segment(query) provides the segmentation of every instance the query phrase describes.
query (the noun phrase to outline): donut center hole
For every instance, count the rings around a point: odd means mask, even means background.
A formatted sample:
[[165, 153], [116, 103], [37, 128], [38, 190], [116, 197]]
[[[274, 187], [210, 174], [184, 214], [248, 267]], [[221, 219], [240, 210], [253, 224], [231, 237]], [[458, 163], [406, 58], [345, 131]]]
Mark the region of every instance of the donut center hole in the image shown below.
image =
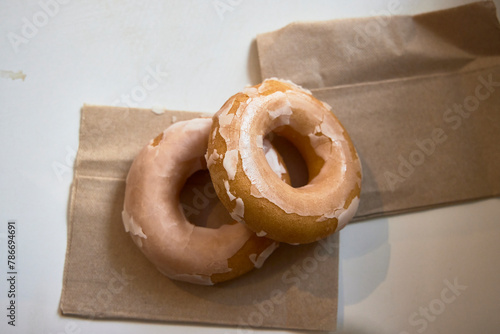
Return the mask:
[[270, 141], [273, 146], [282, 158], [289, 175], [292, 187], [298, 188], [308, 184], [309, 178], [308, 168], [306, 162], [300, 152], [294, 144], [286, 138], [274, 132], [270, 132], [265, 138]]
[[223, 225], [234, 221], [218, 198], [209, 174], [208, 170], [201, 170], [196, 172], [187, 179], [180, 193], [180, 199], [181, 207], [185, 216], [190, 223], [196, 226], [216, 229]]

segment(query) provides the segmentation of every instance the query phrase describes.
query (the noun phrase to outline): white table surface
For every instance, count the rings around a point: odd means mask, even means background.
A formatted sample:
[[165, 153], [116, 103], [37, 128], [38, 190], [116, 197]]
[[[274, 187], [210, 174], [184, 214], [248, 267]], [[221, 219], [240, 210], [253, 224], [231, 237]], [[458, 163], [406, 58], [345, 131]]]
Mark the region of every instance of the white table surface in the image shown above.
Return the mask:
[[[259, 81], [255, 46], [252, 42], [258, 33], [272, 31], [296, 20], [320, 20], [373, 15], [387, 9], [394, 0], [308, 1], [248, 1], [243, 0], [197, 1], [141, 1], [137, 0], [73, 1], [69, 0], [15, 1], [2, 0], [0, 4], [0, 103], [0, 255], [0, 333], [137, 333], [240, 333], [236, 328], [139, 322], [95, 321], [61, 316], [58, 311], [61, 290], [67, 238], [67, 208], [74, 156], [77, 149], [80, 111], [82, 104], [127, 105], [142, 107], [162, 107], [179, 110], [215, 112], [228, 97], [245, 86]], [[341, 232], [338, 331], [345, 333], [500, 333], [500, 198], [481, 201], [349, 225]], [[18, 258], [17, 307], [16, 327], [7, 325], [6, 240], [7, 222], [12, 219], [17, 221]], [[417, 1], [399, 0], [398, 14], [413, 14], [468, 3], [464, 0]], [[150, 69], [161, 71], [157, 84], [147, 90], [139, 89]], [[9, 78], [10, 71], [26, 74], [25, 80]], [[460, 286], [452, 290], [450, 284]], [[255, 332], [281, 332], [261, 330]]]

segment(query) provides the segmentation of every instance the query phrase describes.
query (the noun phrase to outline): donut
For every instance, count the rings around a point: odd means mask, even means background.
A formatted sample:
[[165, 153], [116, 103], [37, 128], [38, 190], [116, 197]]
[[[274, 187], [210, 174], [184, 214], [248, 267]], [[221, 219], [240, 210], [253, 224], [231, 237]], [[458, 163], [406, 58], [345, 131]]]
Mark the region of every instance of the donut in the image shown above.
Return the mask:
[[[231, 97], [213, 117], [213, 123], [208, 144], [208, 154], [216, 154], [219, 158], [208, 167], [217, 194], [234, 219], [245, 224], [256, 233], [280, 242], [299, 244], [314, 242], [342, 229], [354, 215], [358, 207], [362, 175], [360, 160], [348, 133], [332, 112], [331, 107], [312, 96], [311, 92], [289, 81], [272, 78], [256, 86], [248, 87]], [[308, 181], [306, 185], [295, 188], [281, 181], [273, 172], [266, 160], [262, 140], [272, 133], [283, 136], [297, 148], [307, 165]], [[237, 205], [227, 195], [228, 190], [235, 197]]]
[[[267, 258], [278, 246], [277, 242], [257, 235], [245, 226], [236, 222], [228, 215], [229, 221], [222, 222], [217, 228], [195, 226], [188, 221], [183, 211], [179, 197], [186, 180], [196, 171], [205, 169], [216, 160], [216, 154], [206, 155], [208, 138], [212, 123], [211, 118], [198, 118], [190, 120], [174, 123], [145, 146], [135, 158], [129, 170], [126, 180], [125, 194], [122, 218], [125, 229], [130, 235], [133, 241], [142, 252], [156, 267], [160, 272], [171, 279], [206, 285], [211, 285], [232, 279], [262, 265]], [[289, 182], [288, 175], [279, 157], [271, 146], [267, 145], [269, 162], [284, 181]]]

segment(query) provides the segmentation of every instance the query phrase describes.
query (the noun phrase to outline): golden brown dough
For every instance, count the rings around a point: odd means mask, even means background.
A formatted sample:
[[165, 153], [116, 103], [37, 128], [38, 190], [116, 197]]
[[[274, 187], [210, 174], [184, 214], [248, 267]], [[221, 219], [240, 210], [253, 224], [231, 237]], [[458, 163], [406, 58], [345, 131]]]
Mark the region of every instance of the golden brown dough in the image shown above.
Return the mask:
[[[234, 219], [244, 223], [256, 233], [281, 242], [292, 243], [309, 243], [325, 237], [343, 228], [354, 215], [358, 206], [362, 175], [360, 162], [353, 144], [346, 131], [331, 111], [331, 107], [313, 97], [310, 92], [288, 81], [269, 79], [258, 85], [247, 88], [231, 97], [215, 115], [208, 146], [208, 154], [217, 154], [209, 169], [217, 194]], [[266, 160], [262, 140], [271, 132], [275, 132], [291, 141], [302, 154], [309, 170], [309, 181], [307, 185], [297, 188], [293, 188], [276, 177]], [[237, 199], [229, 200], [228, 191]]]

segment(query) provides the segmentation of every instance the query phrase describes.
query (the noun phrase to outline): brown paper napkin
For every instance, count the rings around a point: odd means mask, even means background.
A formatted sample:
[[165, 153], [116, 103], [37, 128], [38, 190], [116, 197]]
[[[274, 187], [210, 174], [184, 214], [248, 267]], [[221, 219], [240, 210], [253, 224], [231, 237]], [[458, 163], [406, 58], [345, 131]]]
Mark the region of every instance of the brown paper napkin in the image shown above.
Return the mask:
[[149, 110], [86, 106], [82, 110], [80, 133], [80, 143], [75, 166], [75, 173], [70, 202], [68, 244], [61, 301], [60, 306], [63, 314], [99, 318], [144, 319], [166, 321], [195, 322], [241, 326], [301, 329], [331, 330], [336, 328], [338, 263], [338, 235], [316, 244], [301, 246], [282, 245], [268, 260], [263, 267], [233, 281], [209, 287], [171, 281], [158, 272], [141, 253], [124, 230], [121, 218], [126, 174], [134, 157], [145, 144], [173, 122], [206, 115], [195, 113], [168, 111], [159, 116]]
[[362, 159], [364, 176], [359, 210], [355, 218], [357, 220], [500, 195], [500, 29], [493, 2], [485, 1], [446, 10], [414, 16], [400, 16], [306, 23], [294, 23], [275, 32], [259, 35], [257, 41], [262, 77], [277, 77], [289, 79], [310, 89], [320, 99], [329, 103], [351, 136]]

